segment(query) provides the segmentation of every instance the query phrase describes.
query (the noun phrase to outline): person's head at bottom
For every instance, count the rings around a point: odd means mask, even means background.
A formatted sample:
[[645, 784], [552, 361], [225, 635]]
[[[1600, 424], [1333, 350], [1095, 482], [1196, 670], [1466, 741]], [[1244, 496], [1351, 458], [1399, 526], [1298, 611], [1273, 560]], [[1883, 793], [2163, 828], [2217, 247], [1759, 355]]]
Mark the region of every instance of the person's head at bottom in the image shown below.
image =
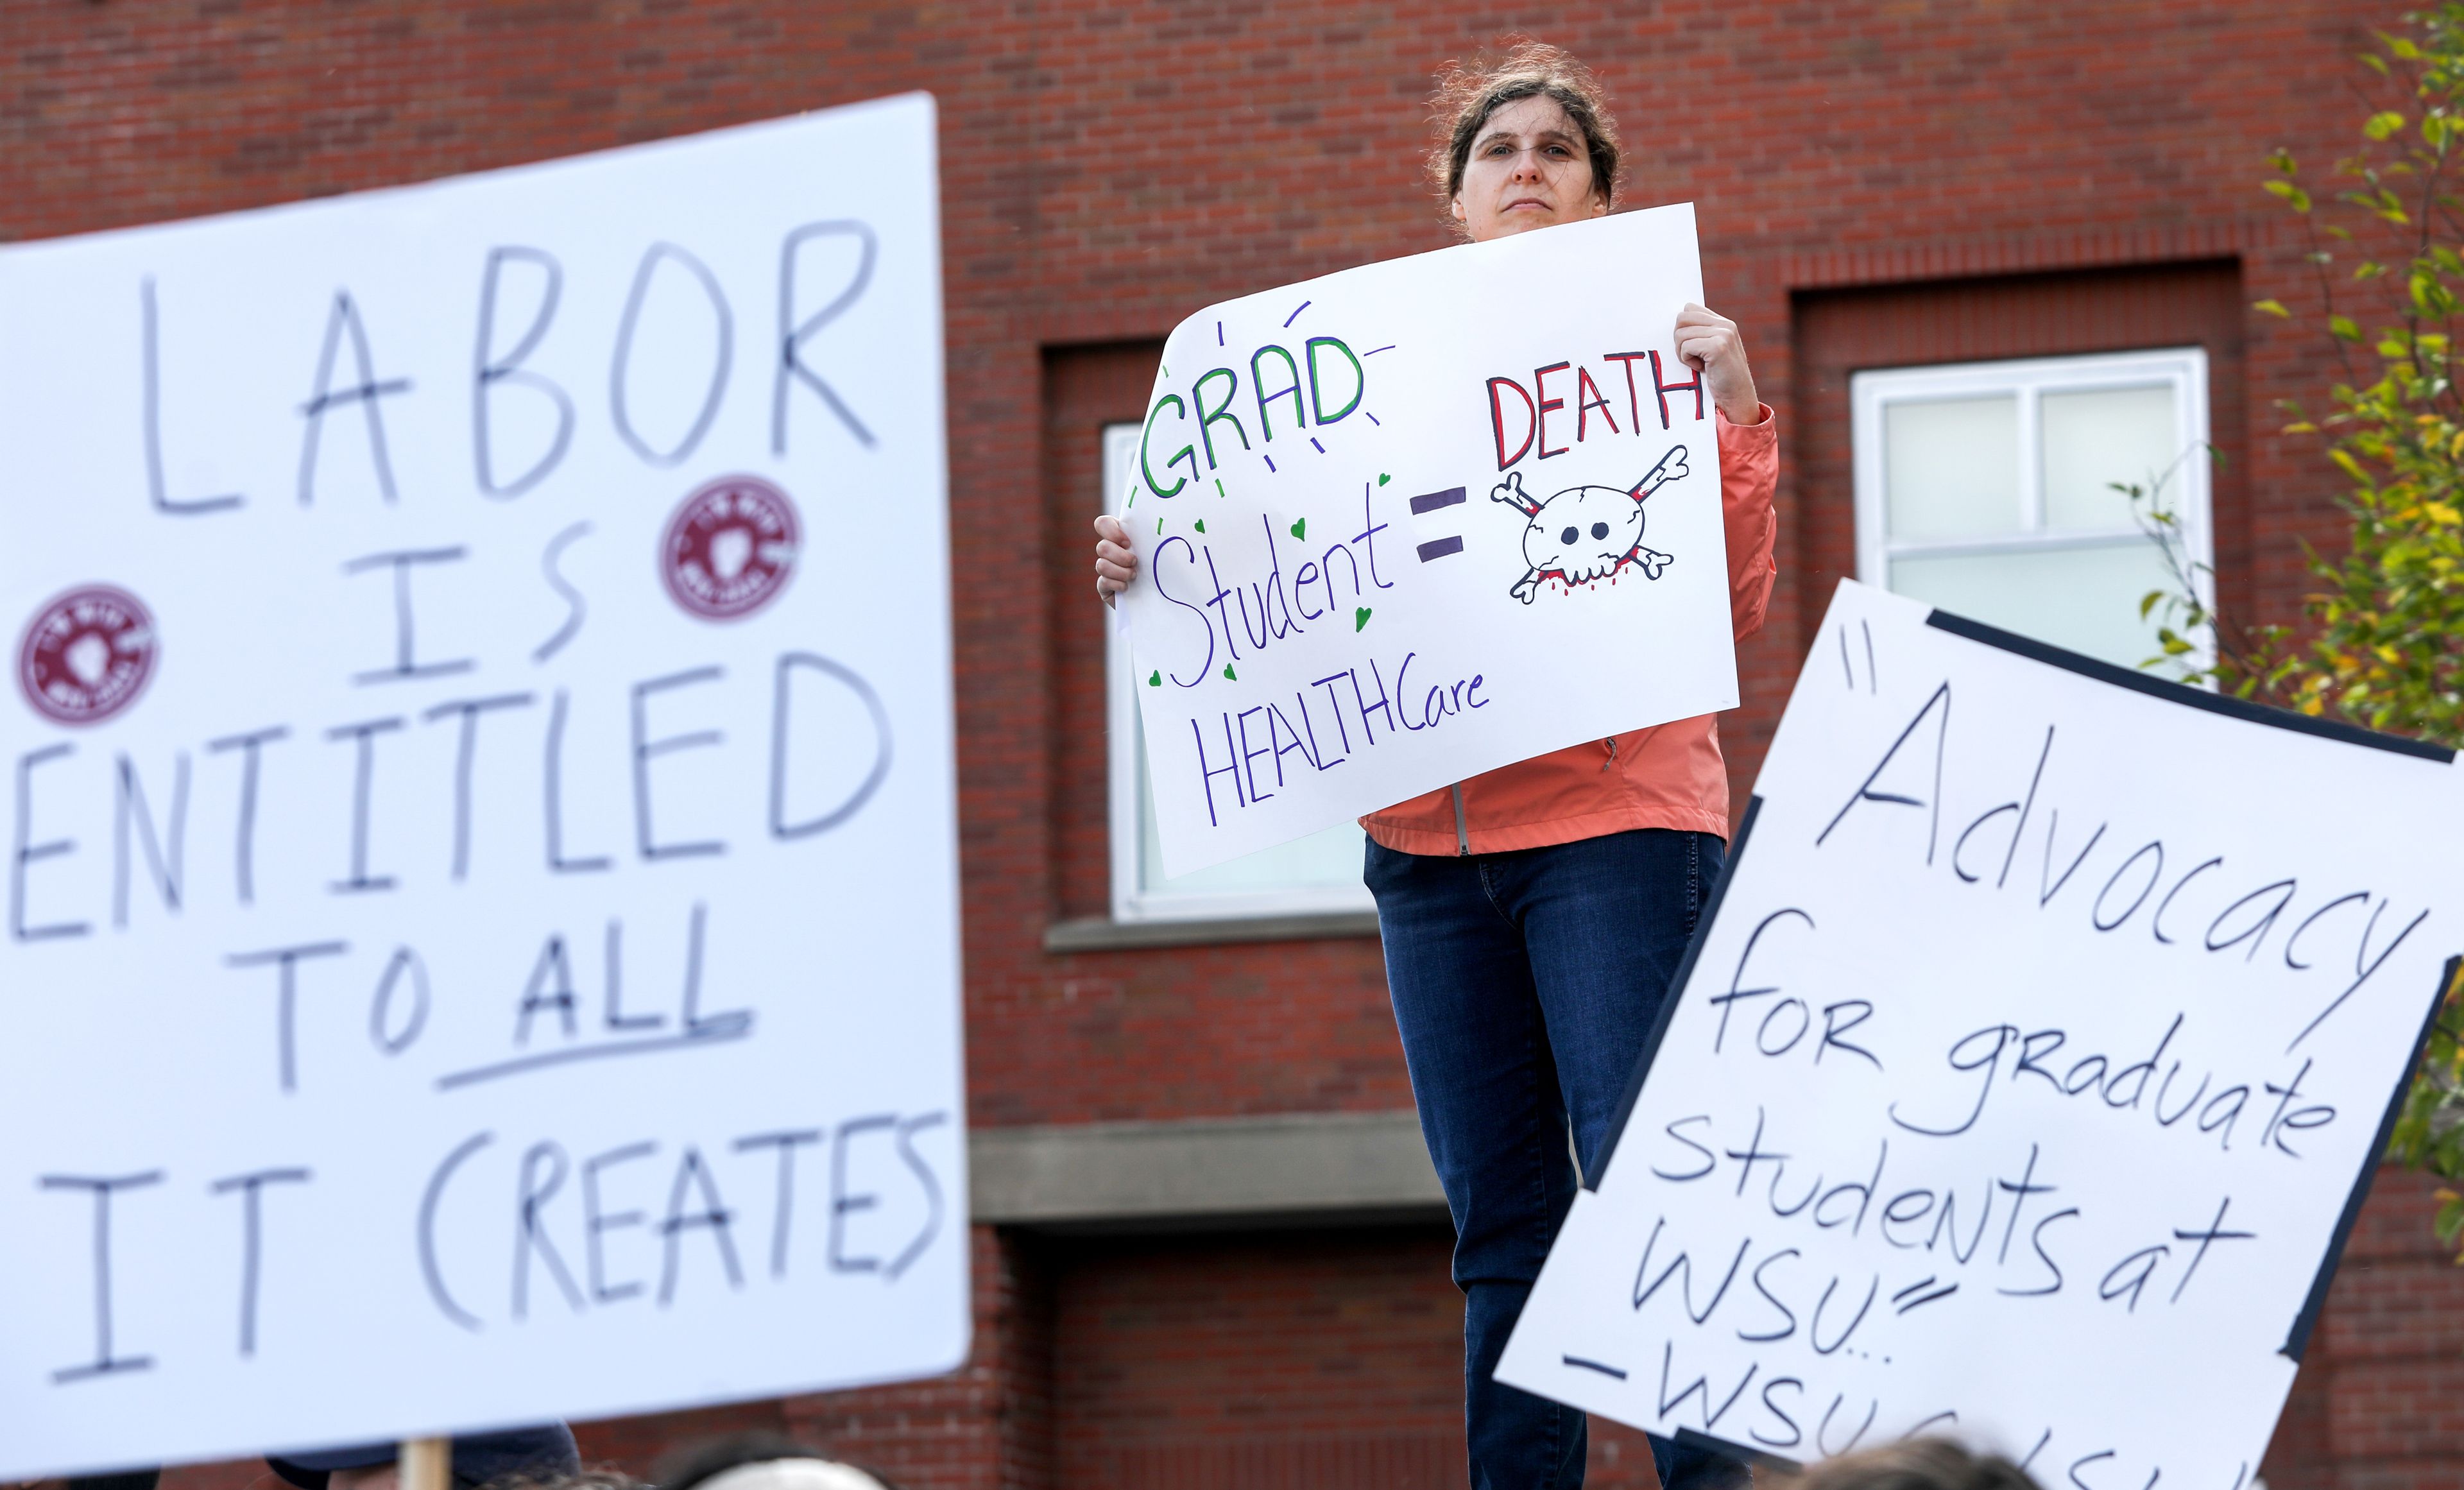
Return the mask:
[[[453, 1438], [450, 1472], [456, 1490], [470, 1490], [502, 1481], [547, 1481], [578, 1475], [581, 1466], [574, 1436], [563, 1424], [556, 1424], [465, 1435]], [[298, 1490], [399, 1490], [398, 1443], [386, 1442], [267, 1457], [266, 1463], [275, 1474]]]
[[896, 1483], [878, 1471], [836, 1460], [781, 1435], [758, 1432], [736, 1435], [686, 1449], [662, 1464], [654, 1479], [660, 1490], [902, 1490]]
[[1811, 1468], [1802, 1477], [1785, 1482], [1788, 1490], [2038, 1490], [2036, 1483], [2016, 1464], [2002, 1456], [1977, 1453], [1954, 1440], [1943, 1437], [1921, 1437], [1824, 1461]]

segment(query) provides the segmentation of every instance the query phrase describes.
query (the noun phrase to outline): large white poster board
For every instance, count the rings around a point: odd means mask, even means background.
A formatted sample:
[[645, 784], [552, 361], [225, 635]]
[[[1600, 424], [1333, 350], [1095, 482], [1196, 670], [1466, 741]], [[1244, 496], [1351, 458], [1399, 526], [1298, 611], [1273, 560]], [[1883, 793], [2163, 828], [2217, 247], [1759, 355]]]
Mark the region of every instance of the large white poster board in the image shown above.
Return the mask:
[[13, 668], [0, 712], [9, 846], [0, 1063], [0, 1479], [637, 1410], [933, 1373], [957, 1365], [969, 1343], [934, 110], [915, 97], [397, 191], [17, 248], [0, 253], [0, 603]]
[[1672, 206], [1368, 266], [1208, 308], [1183, 322], [1167, 341], [1131, 487], [1113, 496], [1143, 567], [1125, 597], [1165, 867], [1176, 875], [1297, 837], [1496, 767], [1580, 741], [1732, 707], [1737, 702], [1713, 410], [1700, 379], [1674, 352], [1674, 318], [1702, 289], [1691, 206]]
[[1704, 1434], [1743, 1449], [1803, 1461], [1927, 1430], [1956, 1432], [2021, 1457], [2041, 1483], [2097, 1490], [2235, 1490], [2255, 1475], [2399, 1090], [2460, 940], [2454, 769], [2441, 751], [2258, 711], [2038, 646], [1848, 582], [1834, 601], [1762, 774], [1754, 810], [1595, 1192], [1581, 1194], [1498, 1372], [1501, 1379], [1662, 1434]]

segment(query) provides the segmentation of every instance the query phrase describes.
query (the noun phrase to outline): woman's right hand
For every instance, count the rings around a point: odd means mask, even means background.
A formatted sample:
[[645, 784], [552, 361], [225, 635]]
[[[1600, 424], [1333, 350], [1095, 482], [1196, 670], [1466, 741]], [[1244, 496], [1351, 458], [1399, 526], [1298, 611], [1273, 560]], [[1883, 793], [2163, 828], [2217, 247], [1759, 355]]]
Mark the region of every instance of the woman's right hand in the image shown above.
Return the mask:
[[1107, 606], [1113, 605], [1114, 597], [1136, 579], [1138, 561], [1125, 528], [1117, 517], [1106, 514], [1094, 518], [1094, 528], [1098, 537], [1095, 565], [1097, 593]]

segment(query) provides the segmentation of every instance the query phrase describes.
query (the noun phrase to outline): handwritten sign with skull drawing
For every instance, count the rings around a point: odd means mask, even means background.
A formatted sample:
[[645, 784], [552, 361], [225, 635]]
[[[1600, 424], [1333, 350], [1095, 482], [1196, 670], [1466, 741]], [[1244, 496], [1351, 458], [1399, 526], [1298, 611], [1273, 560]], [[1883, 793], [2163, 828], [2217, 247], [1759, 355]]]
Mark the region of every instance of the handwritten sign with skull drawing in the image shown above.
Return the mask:
[[1208, 308], [1180, 324], [1167, 342], [1129, 487], [1109, 495], [1139, 552], [1143, 580], [1123, 595], [1166, 868], [1176, 875], [1273, 844], [1545, 751], [1736, 705], [1714, 413], [1699, 377], [1676, 356], [1671, 334], [1679, 308], [1702, 297], [1692, 208], [1679, 205], [1365, 267]]

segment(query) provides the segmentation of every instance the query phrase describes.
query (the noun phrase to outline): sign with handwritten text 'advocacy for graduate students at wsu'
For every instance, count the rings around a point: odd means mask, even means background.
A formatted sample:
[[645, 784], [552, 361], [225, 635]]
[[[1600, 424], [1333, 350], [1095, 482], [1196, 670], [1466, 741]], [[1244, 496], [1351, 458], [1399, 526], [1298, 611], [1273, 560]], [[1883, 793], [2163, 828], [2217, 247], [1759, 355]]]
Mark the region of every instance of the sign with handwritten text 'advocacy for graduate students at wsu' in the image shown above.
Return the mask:
[[2251, 1484], [2463, 933], [2455, 770], [2446, 750], [2250, 706], [2074, 656], [1843, 582], [1798, 681], [1705, 928], [1690, 952], [1595, 1190], [1580, 1194], [1499, 1370], [1499, 1379], [1661, 1433], [1706, 1435], [1743, 1450], [1805, 1461], [1924, 1431], [1957, 1433], [2022, 1458], [2042, 1484], [2106, 1490], [2234, 1490]]
[[9, 841], [0, 1087], [0, 1479], [653, 1409], [946, 1371], [969, 1346], [935, 110], [917, 95], [597, 155], [263, 211], [0, 251], [0, 601], [13, 667], [0, 716]]
[[1280, 843], [1536, 754], [1737, 703], [1714, 415], [1703, 383], [1673, 348], [1675, 316], [1702, 294], [1692, 208], [1677, 205], [1368, 266], [1209, 308], [1184, 321], [1167, 341], [1129, 490], [1110, 494], [1141, 559], [1142, 579], [1123, 595], [1166, 870], [1175, 875]]

